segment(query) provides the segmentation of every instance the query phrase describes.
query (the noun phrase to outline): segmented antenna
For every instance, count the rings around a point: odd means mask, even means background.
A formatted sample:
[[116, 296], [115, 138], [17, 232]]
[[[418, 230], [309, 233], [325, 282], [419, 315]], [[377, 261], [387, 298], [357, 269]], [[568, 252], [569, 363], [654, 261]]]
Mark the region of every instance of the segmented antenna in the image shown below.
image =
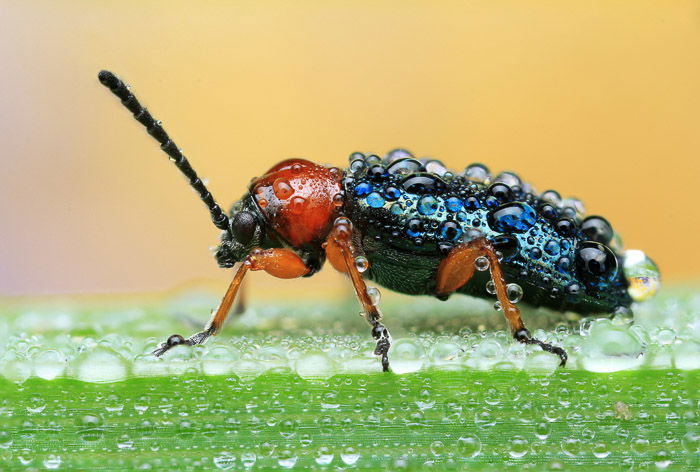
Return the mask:
[[149, 134], [160, 143], [160, 148], [164, 151], [187, 178], [191, 186], [198, 194], [209, 210], [214, 225], [221, 230], [230, 231], [230, 224], [229, 219], [213, 198], [211, 194], [193, 169], [188, 161], [168, 135], [159, 122], [153, 118], [147, 109], [143, 107], [122, 81], [111, 72], [102, 69], [98, 75], [100, 82], [107, 87], [120, 99], [122, 104], [133, 114], [134, 118], [144, 126]]

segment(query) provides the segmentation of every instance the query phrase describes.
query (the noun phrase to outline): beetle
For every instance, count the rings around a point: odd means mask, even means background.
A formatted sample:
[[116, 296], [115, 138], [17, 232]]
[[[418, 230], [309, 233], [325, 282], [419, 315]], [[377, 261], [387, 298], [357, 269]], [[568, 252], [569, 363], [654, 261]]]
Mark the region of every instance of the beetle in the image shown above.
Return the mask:
[[174, 333], [153, 352], [158, 357], [177, 345], [199, 345], [220, 330], [231, 308], [246, 272], [262, 270], [277, 278], [308, 277], [319, 271], [327, 259], [334, 268], [348, 275], [376, 343], [374, 354], [380, 357], [383, 370], [389, 371], [390, 334], [382, 322], [376, 289], [366, 286], [367, 279], [392, 290], [413, 295], [429, 295], [444, 300], [455, 292], [484, 298], [496, 295], [495, 309], [503, 311], [514, 340], [535, 345], [558, 356], [563, 367], [568, 359], [565, 350], [534, 338], [524, 326], [517, 303], [521, 300], [533, 306], [542, 306], [562, 311], [571, 310], [584, 314], [628, 312], [632, 303], [650, 298], [660, 287], [658, 267], [640, 250], [623, 251], [619, 238], [605, 218], [597, 216], [584, 217], [581, 201], [563, 198], [554, 190], [538, 193], [511, 171], [493, 176], [483, 164], [471, 164], [462, 174], [449, 171], [439, 160], [417, 159], [405, 149], [392, 150], [383, 159], [373, 154], [352, 153], [347, 170], [320, 165], [303, 159], [288, 159], [274, 166], [261, 177], [253, 179], [246, 193], [225, 214], [169, 135], [118, 77], [104, 69], [98, 75], [99, 81], [111, 90], [151, 135], [188, 180], [210, 212], [213, 223], [222, 233], [215, 257], [222, 268], [238, 267], [222, 301], [203, 330], [187, 338]]

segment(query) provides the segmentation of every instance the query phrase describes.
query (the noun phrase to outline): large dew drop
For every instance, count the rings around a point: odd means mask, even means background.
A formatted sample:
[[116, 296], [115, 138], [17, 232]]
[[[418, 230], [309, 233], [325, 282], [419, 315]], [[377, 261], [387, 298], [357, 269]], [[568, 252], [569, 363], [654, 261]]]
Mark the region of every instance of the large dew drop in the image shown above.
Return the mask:
[[646, 256], [644, 252], [640, 250], [627, 250], [624, 254], [623, 270], [629, 285], [628, 290], [629, 295], [634, 301], [639, 302], [646, 300], [654, 295], [658, 290], [660, 286], [660, 274], [658, 268], [654, 262]]
[[527, 231], [535, 225], [537, 216], [535, 211], [530, 205], [520, 202], [513, 202], [501, 206], [488, 215], [488, 222], [491, 229], [503, 233], [523, 233]]

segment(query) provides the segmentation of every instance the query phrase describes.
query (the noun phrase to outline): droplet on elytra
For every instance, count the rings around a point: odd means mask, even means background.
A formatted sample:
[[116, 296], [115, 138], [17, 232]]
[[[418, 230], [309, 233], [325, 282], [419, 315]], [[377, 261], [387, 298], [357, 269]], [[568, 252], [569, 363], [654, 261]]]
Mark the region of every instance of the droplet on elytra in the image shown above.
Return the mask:
[[491, 180], [491, 176], [489, 170], [486, 166], [482, 164], [476, 163], [468, 166], [465, 170], [463, 175], [470, 181], [485, 184], [489, 184]]
[[503, 233], [523, 233], [532, 228], [535, 224], [537, 217], [535, 210], [528, 204], [521, 202], [514, 202], [503, 205], [499, 207], [488, 215], [488, 224], [493, 230]]
[[418, 201], [417, 205], [417, 209], [420, 214], [425, 215], [432, 215], [438, 210], [439, 202], [433, 195], [428, 195], [423, 197]]

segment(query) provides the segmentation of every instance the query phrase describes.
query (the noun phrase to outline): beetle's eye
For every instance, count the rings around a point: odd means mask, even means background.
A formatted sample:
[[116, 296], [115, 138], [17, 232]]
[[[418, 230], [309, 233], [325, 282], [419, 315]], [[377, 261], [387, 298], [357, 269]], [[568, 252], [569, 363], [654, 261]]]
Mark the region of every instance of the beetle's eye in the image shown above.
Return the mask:
[[594, 241], [585, 241], [580, 244], [576, 253], [576, 262], [577, 268], [581, 277], [590, 281], [595, 282], [603, 280], [612, 280], [617, 273], [617, 259], [611, 250], [606, 246]]
[[251, 241], [255, 233], [256, 227], [257, 226], [255, 217], [251, 212], [245, 211], [242, 211], [235, 213], [231, 220], [231, 230], [233, 235], [238, 242], [245, 245]]

